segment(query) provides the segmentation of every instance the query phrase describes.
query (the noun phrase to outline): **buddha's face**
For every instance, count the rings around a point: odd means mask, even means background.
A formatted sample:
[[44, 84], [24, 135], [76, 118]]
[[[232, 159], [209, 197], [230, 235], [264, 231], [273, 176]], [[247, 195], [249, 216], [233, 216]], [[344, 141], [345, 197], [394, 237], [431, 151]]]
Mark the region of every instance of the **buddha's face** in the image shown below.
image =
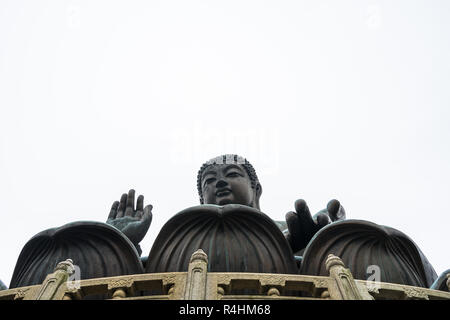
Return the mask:
[[253, 189], [251, 185], [251, 180], [244, 167], [239, 164], [214, 164], [207, 167], [203, 173], [201, 183], [204, 202], [206, 204], [226, 205], [227, 204], [240, 204], [252, 207], [259, 208], [259, 195], [257, 191], [260, 190], [260, 185]]

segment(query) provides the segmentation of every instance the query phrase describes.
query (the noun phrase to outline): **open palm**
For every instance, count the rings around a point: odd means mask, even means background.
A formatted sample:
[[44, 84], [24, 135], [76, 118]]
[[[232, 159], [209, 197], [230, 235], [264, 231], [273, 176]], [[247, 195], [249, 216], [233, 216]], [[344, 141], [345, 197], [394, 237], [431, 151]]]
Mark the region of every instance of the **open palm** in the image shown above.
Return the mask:
[[114, 226], [127, 236], [134, 245], [138, 245], [140, 241], [144, 238], [150, 226], [152, 219], [152, 205], [149, 205], [144, 208], [144, 196], [140, 195], [137, 199], [136, 209], [134, 206], [135, 190], [131, 189], [128, 194], [124, 193], [119, 201], [114, 202], [107, 220], [107, 224]]

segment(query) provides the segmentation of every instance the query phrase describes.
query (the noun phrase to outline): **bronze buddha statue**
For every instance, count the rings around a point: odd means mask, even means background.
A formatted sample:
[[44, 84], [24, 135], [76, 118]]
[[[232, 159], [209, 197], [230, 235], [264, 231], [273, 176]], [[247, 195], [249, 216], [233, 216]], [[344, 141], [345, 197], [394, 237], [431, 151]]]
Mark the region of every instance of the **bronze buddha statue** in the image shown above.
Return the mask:
[[[378, 265], [381, 271], [381, 281], [426, 287], [430, 287], [437, 276], [431, 265], [414, 242], [398, 230], [359, 220], [346, 220], [345, 212], [338, 200], [331, 200], [325, 209], [312, 216], [305, 201], [301, 199], [295, 201], [294, 210], [286, 214], [286, 229], [282, 231], [272, 219], [261, 211], [259, 203], [262, 192], [262, 186], [252, 165], [245, 159], [237, 155], [224, 155], [211, 159], [202, 165], [197, 175], [197, 187], [201, 205], [183, 210], [171, 218], [162, 228], [154, 242], [147, 260], [139, 260], [140, 252], [139, 244], [149, 229], [152, 218], [152, 205], [144, 206], [144, 197], [140, 194], [135, 205], [135, 191], [131, 190], [112, 205], [106, 224], [95, 222], [78, 222], [41, 232], [27, 243], [19, 257], [10, 287], [24, 286], [40, 283], [45, 274], [50, 273], [56, 262], [71, 258], [76, 264], [86, 264], [80, 267], [83, 279], [102, 276], [111, 276], [131, 273], [185, 271], [191, 254], [199, 248], [209, 255], [209, 271], [239, 272], [297, 273], [315, 275], [324, 275], [323, 261], [331, 253], [340, 256], [357, 279], [367, 279], [367, 266]], [[89, 267], [97, 260], [96, 268]]]

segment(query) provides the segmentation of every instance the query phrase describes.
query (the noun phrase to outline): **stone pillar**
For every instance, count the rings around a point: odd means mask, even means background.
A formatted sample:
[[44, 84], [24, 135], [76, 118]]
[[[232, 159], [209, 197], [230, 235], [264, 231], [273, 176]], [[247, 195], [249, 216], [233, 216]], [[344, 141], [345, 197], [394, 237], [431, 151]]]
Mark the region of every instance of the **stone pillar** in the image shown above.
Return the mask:
[[206, 288], [207, 270], [208, 258], [204, 251], [199, 249], [192, 254], [189, 265], [186, 283], [184, 299], [187, 300], [204, 300], [206, 297]]
[[47, 276], [41, 286], [35, 299], [38, 300], [62, 300], [64, 296], [66, 287], [62, 285], [67, 282], [67, 280], [75, 271], [72, 259], [68, 259], [58, 264], [53, 273], [48, 275]]
[[330, 286], [330, 295], [332, 299], [353, 300], [364, 300], [369, 299], [369, 294], [362, 294], [349, 269], [345, 268], [343, 261], [338, 257], [330, 253], [326, 261], [326, 266], [327, 270], [330, 274], [330, 277], [336, 281], [336, 287], [332, 288]]

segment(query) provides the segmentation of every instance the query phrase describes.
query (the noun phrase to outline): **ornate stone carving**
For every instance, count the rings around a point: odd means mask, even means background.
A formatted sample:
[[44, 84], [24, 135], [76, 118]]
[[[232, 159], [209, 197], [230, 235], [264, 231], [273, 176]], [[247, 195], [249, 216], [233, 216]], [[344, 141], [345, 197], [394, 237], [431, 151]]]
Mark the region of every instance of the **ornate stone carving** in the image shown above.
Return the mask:
[[218, 284], [229, 286], [231, 282], [232, 277], [226, 274], [218, 274], [220, 275], [216, 275], [216, 280]]
[[27, 288], [23, 289], [18, 289], [14, 297], [14, 300], [18, 300], [23, 299], [29, 290], [31, 288]]
[[285, 286], [286, 279], [284, 278], [286, 277], [275, 275], [277, 276], [272, 276], [269, 278], [261, 279], [260, 282], [261, 286], [267, 286], [265, 285], [276, 286]]
[[131, 278], [126, 278], [116, 279], [108, 283], [108, 290], [111, 290], [119, 288], [129, 288], [132, 286], [133, 282], [133, 278], [129, 277]]
[[69, 276], [73, 274], [75, 270], [72, 259], [68, 259], [59, 263], [58, 263], [53, 273], [47, 276], [42, 284], [36, 297], [36, 300], [58, 300], [63, 298], [65, 289], [64, 285], [64, 290], [60, 290], [61, 286], [68, 280]]
[[177, 276], [173, 274], [168, 274], [170, 275], [164, 275], [162, 278], [163, 285], [168, 285], [173, 284], [177, 282]]
[[315, 288], [328, 288], [328, 281], [324, 279], [314, 279], [313, 282]]
[[379, 294], [379, 287], [378, 285], [374, 285], [371, 283], [365, 285], [368, 292], [374, 294]]
[[414, 299], [429, 300], [428, 294], [422, 290], [418, 288], [405, 288], [404, 292], [408, 300], [409, 299]]

